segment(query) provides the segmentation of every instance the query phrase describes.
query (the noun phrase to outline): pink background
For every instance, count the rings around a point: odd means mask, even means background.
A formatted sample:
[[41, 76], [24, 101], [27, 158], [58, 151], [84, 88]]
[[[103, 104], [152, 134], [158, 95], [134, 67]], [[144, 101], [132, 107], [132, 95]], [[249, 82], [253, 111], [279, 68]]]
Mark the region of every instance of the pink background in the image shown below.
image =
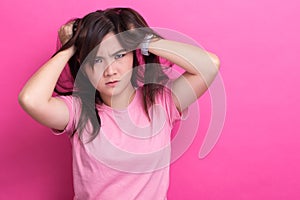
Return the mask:
[[214, 52], [220, 57], [222, 65], [221, 72], [225, 85], [227, 98], [227, 112], [225, 124], [220, 139], [211, 153], [203, 159], [198, 159], [198, 153], [209, 124], [210, 115], [209, 92], [198, 101], [201, 108], [201, 119], [198, 134], [193, 143], [185, 154], [172, 165], [170, 189], [168, 195], [169, 200], [185, 199], [238, 200], [244, 199], [250, 200], [281, 199], [292, 200], [300, 199], [300, 123], [299, 119], [300, 109], [300, 78], [299, 59], [300, 51], [299, 0], [260, 0], [244, 1], [236, 0], [218, 1], [180, 0], [176, 1], [166, 0], [108, 0], [104, 2], [99, 0], [78, 1], [70, 0], [16, 1], [2, 0], [0, 4], [1, 34], [0, 40], [1, 58], [1, 67], [0, 80], [2, 92], [0, 114], [1, 125], [0, 164], [0, 199], [27, 199], [60, 200], [71, 199], [73, 195], [71, 169], [71, 147], [66, 136], [52, 136], [49, 130], [32, 120], [18, 105], [17, 96], [21, 88], [32, 73], [50, 57], [55, 50], [56, 34], [60, 24], [72, 17], [81, 16], [89, 12], [109, 7], [120, 6], [132, 7], [140, 12], [152, 26], [174, 29], [191, 37], [207, 49]]

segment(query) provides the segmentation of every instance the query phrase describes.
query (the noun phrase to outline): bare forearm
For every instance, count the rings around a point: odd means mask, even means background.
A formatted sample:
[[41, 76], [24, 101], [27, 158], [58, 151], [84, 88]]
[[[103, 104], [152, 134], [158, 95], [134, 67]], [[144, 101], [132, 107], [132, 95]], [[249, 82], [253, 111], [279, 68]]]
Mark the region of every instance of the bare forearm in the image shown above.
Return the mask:
[[23, 88], [19, 95], [19, 102], [23, 107], [30, 104], [37, 106], [38, 104], [47, 103], [50, 99], [54, 90], [57, 81], [63, 69], [73, 54], [73, 49], [67, 49], [67, 50], [60, 52], [52, 58], [46, 63], [31, 77]]
[[177, 42], [163, 39], [157, 41], [149, 43], [149, 51], [154, 54], [165, 58], [174, 63], [182, 68], [188, 73], [195, 75], [201, 75], [209, 82], [214, 76], [217, 72], [219, 67], [219, 61], [217, 56], [202, 49], [198, 47], [187, 44]]

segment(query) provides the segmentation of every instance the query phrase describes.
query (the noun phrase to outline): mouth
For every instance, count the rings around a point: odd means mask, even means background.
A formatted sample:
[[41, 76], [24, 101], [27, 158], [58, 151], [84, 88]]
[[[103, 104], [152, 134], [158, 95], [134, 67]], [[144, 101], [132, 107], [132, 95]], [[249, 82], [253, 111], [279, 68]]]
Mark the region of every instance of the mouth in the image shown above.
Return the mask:
[[105, 85], [112, 87], [116, 86], [120, 81], [118, 80], [113, 80], [115, 81], [110, 81], [105, 83]]

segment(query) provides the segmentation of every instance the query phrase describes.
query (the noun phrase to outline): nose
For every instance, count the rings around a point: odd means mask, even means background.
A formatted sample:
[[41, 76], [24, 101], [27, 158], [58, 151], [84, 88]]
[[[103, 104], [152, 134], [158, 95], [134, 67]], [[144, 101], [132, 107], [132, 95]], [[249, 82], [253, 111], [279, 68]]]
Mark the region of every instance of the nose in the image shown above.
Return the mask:
[[112, 63], [108, 63], [104, 71], [104, 76], [112, 76], [116, 74], [116, 71], [115, 62], [110, 62]]

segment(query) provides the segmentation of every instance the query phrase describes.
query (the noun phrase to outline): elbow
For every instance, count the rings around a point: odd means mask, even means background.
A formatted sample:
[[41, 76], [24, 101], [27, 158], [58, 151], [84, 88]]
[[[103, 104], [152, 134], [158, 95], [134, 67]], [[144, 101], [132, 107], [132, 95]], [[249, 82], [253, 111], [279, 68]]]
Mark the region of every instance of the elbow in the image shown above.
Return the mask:
[[28, 99], [30, 99], [28, 95], [22, 91], [21, 91], [18, 96], [18, 101], [21, 107], [22, 107], [25, 111], [27, 107], [29, 107], [30, 100]]
[[220, 70], [220, 60], [216, 55], [216, 57], [213, 62], [214, 62], [214, 63], [218, 70]]
[[211, 59], [211, 61], [212, 61], [214, 65], [217, 69], [218, 71], [220, 68], [220, 61], [219, 57], [215, 54], [211, 53], [209, 53], [209, 55]]
[[25, 92], [21, 91], [18, 96], [18, 101], [21, 107], [27, 112], [28, 112], [33, 109], [37, 107], [37, 104], [33, 100], [30, 95]]

